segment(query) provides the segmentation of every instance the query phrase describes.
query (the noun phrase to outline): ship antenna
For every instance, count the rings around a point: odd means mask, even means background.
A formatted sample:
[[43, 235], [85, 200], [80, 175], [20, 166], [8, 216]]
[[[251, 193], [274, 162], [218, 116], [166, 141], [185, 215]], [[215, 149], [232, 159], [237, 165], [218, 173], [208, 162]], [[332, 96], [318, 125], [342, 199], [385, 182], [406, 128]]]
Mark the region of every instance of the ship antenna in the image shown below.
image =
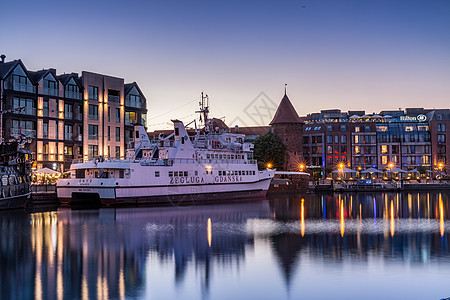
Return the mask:
[[201, 101], [199, 102], [200, 108], [200, 110], [195, 112], [200, 113], [200, 120], [202, 120], [202, 115], [205, 129], [207, 130], [208, 122], [209, 104], [209, 99], [208, 95], [207, 95], [202, 92], [201, 93]]

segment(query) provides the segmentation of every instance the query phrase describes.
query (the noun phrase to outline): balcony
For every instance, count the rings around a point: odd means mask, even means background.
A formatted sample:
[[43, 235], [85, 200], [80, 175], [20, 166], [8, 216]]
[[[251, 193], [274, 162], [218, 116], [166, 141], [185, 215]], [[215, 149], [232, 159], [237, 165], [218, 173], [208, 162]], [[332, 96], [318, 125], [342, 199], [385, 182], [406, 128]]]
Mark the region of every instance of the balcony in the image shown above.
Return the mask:
[[21, 91], [25, 92], [34, 93], [36, 92], [36, 87], [32, 85], [22, 83], [7, 81], [5, 85], [5, 89], [11, 89], [17, 91]]
[[49, 88], [44, 88], [43, 94], [46, 95], [54, 96], [58, 96], [59, 95], [58, 90], [59, 89]]
[[19, 137], [19, 136], [23, 135], [29, 138], [35, 138], [36, 136], [36, 130], [27, 129], [15, 128], [11, 128], [11, 136]]
[[31, 115], [36, 116], [36, 108], [31, 107], [17, 106], [13, 106], [13, 109], [17, 109], [21, 108], [22, 109], [15, 112], [19, 114]]
[[65, 97], [68, 98], [81, 100], [82, 98], [81, 93], [77, 92], [69, 91], [65, 91]]

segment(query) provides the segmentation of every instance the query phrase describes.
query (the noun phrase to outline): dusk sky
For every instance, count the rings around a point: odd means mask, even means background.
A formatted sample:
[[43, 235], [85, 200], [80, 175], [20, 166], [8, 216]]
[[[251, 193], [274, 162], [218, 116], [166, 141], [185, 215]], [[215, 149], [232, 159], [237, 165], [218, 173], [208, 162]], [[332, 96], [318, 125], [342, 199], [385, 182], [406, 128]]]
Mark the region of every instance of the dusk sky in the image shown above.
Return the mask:
[[[408, 107], [450, 108], [450, 0], [406, 0], [402, 1], [388, 0], [371, 1], [353, 0], [205, 1], [31, 1], [2, 1], [0, 13], [1, 42], [0, 53], [7, 55], [7, 60], [21, 59], [29, 70], [54, 67], [58, 73], [90, 71], [124, 78], [126, 82], [137, 82], [148, 99], [148, 122], [150, 130], [170, 127], [166, 123], [171, 119], [192, 120], [202, 90], [210, 96], [212, 115], [225, 118], [227, 124], [239, 117], [239, 125], [268, 125], [269, 117], [252, 118], [270, 98], [277, 106], [284, 93], [284, 83], [288, 84], [288, 94], [299, 115], [304, 115], [324, 109], [364, 110], [368, 113]], [[255, 100], [262, 91], [265, 98]]]

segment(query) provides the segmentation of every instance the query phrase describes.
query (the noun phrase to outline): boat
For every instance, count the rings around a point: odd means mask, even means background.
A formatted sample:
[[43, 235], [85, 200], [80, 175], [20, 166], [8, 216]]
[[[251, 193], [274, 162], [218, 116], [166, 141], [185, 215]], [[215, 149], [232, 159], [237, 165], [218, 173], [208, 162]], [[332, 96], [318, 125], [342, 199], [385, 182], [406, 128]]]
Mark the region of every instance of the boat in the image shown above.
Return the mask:
[[31, 168], [33, 161], [32, 156], [32, 152], [24, 147], [25, 141], [12, 141], [10, 142], [4, 142], [0, 143], [0, 179], [1, 183], [0, 188], [0, 209], [6, 209], [21, 208], [25, 207], [29, 200], [31, 194], [31, 190], [30, 186], [31, 182]]
[[84, 161], [74, 161], [70, 168], [70, 177], [57, 180], [57, 195], [59, 203], [70, 204], [82, 202], [94, 202], [105, 205], [132, 204], [176, 204], [216, 201], [244, 198], [260, 198], [265, 196], [276, 170], [258, 170], [257, 162], [253, 157], [253, 144], [244, 142], [245, 135], [231, 132], [227, 129], [215, 127], [213, 120], [208, 118], [209, 108], [209, 100], [202, 92], [199, 114], [203, 127], [189, 136], [185, 127], [195, 122], [194, 121], [185, 126], [181, 120], [172, 120], [174, 128], [171, 134], [150, 140], [143, 126], [136, 124], [134, 130], [134, 144], [127, 152], [125, 159], [119, 159], [99, 157]]

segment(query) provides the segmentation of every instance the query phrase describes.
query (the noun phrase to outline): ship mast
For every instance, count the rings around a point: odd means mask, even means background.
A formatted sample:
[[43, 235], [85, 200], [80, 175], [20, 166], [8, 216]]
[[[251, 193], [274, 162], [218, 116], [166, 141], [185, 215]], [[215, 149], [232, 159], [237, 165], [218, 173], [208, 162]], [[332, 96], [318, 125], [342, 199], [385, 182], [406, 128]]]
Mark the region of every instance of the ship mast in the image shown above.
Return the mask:
[[208, 112], [209, 114], [209, 99], [208, 95], [207, 95], [202, 92], [201, 95], [201, 101], [199, 102], [200, 110], [198, 111], [196, 111], [196, 113], [200, 113], [200, 122], [202, 122], [202, 118], [203, 116], [204, 127], [205, 131], [209, 131]]

